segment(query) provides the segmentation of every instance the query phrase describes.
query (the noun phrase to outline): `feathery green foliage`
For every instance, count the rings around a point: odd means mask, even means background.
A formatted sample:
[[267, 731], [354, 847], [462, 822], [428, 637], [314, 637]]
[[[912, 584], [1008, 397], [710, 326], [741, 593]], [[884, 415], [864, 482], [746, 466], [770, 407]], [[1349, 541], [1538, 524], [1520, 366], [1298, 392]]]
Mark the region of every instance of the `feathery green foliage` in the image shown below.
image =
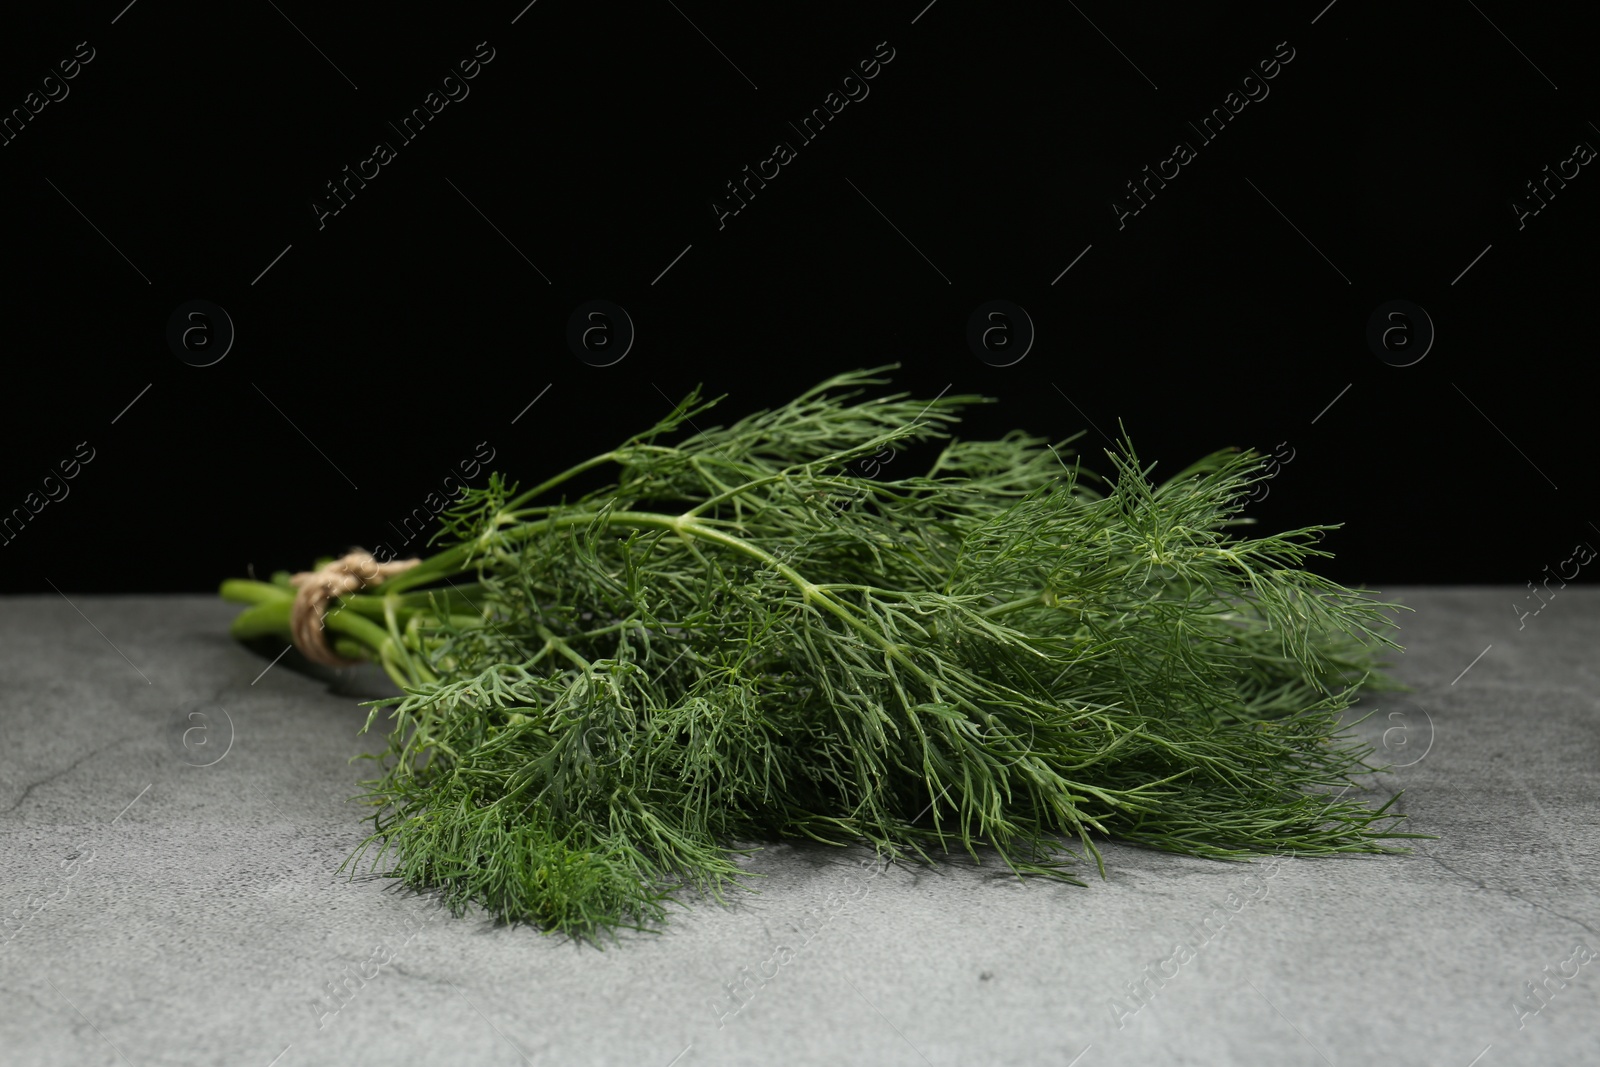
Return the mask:
[[[1376, 677], [1390, 606], [1303, 569], [1327, 525], [1251, 539], [1233, 534], [1263, 461], [1255, 452], [1219, 451], [1159, 484], [1123, 436], [1104, 482], [1081, 468], [1067, 444], [1014, 432], [994, 441], [960, 441], [949, 432], [975, 396], [862, 398], [881, 369], [837, 375], [780, 408], [688, 433], [713, 405], [696, 390], [660, 423], [608, 452], [523, 492], [496, 474], [444, 514], [439, 553], [329, 613], [337, 651], [379, 659], [405, 695], [374, 702], [367, 729], [389, 709], [389, 748], [371, 788], [376, 830], [357, 852], [414, 887], [437, 887], [458, 914], [475, 902], [497, 916], [579, 936], [660, 923], [673, 894], [687, 886], [719, 899], [742, 879], [737, 842], [803, 837], [835, 844], [866, 842], [890, 858], [921, 861], [988, 848], [1016, 873], [1072, 880], [1070, 838], [1100, 866], [1096, 835], [1219, 859], [1281, 849], [1310, 853], [1390, 851], [1397, 814], [1319, 792], [1368, 769], [1368, 750], [1338, 732], [1339, 715]], [[282, 575], [274, 583], [226, 582], [223, 595], [257, 604], [237, 619], [234, 634], [286, 633], [290, 592]], [[615, 470], [612, 482], [575, 500], [548, 499], [571, 478], [598, 467]], [[922, 474], [900, 453], [919, 444], [939, 451]]]

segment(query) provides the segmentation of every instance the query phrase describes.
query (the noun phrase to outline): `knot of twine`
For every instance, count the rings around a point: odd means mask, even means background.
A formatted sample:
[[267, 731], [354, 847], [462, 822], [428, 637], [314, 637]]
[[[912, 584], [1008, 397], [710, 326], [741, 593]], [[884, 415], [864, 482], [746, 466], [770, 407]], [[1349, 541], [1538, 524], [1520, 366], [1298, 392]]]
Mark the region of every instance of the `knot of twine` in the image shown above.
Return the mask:
[[298, 588], [291, 611], [291, 632], [294, 645], [310, 660], [323, 665], [340, 667], [355, 665], [358, 661], [344, 659], [333, 652], [327, 642], [324, 623], [328, 604], [332, 599], [350, 594], [416, 566], [422, 561], [418, 558], [381, 563], [367, 551], [356, 549], [314, 571], [295, 573], [289, 581]]

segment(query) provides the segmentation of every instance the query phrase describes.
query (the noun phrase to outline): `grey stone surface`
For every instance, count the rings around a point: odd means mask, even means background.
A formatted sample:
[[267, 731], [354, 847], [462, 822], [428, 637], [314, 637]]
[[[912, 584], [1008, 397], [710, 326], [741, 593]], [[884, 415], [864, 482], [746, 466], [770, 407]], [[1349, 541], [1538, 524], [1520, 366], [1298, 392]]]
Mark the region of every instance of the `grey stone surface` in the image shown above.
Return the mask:
[[[1401, 766], [1373, 781], [1375, 797], [1400, 789], [1414, 830], [1438, 835], [1411, 855], [1228, 864], [1107, 845], [1108, 877], [1083, 887], [1021, 883], [989, 867], [872, 870], [864, 852], [778, 844], [751, 857], [762, 889], [723, 906], [692, 901], [660, 935], [629, 935], [605, 952], [471, 917], [457, 920], [381, 878], [335, 873], [364, 832], [353, 756], [375, 749], [356, 701], [383, 690], [382, 677], [308, 678], [236, 645], [225, 632], [236, 607], [207, 598], [44, 597], [0, 600], [4, 685], [0, 687], [0, 1063], [23, 1064], [632, 1064], [1145, 1064], [1600, 1064], [1600, 961], [1578, 965], [1575, 944], [1600, 949], [1596, 809], [1600, 738], [1595, 651], [1600, 641], [1600, 592], [1571, 588], [1519, 629], [1513, 588], [1385, 590], [1408, 606], [1397, 671], [1416, 691], [1367, 701], [1377, 712], [1359, 729]], [[322, 998], [326, 984], [363, 970], [340, 1007]], [[1163, 964], [1184, 937], [1203, 942], [1191, 958]], [[1146, 978], [1154, 996], [1139, 1010], [1125, 987]], [[1537, 1001], [1525, 985], [1572, 968]], [[725, 987], [743, 982], [756, 991], [739, 1008]], [[1212, 915], [1210, 941], [1191, 931]]]

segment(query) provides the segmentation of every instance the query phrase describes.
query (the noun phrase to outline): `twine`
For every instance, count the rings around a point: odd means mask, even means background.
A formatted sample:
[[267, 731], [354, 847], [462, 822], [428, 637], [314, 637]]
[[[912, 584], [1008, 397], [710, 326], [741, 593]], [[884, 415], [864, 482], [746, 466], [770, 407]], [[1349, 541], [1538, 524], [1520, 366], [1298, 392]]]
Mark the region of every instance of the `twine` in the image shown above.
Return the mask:
[[327, 642], [324, 623], [328, 604], [332, 599], [350, 594], [414, 567], [422, 561], [418, 558], [381, 563], [367, 551], [356, 549], [314, 571], [296, 573], [289, 580], [297, 589], [291, 612], [291, 634], [295, 647], [310, 660], [323, 665], [339, 667], [356, 665], [359, 661], [344, 659], [333, 652]]

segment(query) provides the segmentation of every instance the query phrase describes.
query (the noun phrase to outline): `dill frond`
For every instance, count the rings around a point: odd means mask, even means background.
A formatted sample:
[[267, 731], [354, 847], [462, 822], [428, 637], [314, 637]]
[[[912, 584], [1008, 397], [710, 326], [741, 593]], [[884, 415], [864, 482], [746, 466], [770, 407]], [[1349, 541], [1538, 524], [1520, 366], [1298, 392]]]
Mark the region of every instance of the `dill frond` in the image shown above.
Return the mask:
[[[621, 927], [654, 929], [683, 888], [721, 899], [744, 879], [734, 842], [802, 837], [835, 844], [866, 842], [887, 858], [922, 862], [987, 849], [1020, 875], [1066, 879], [1084, 855], [1104, 871], [1097, 838], [1225, 859], [1284, 849], [1308, 854], [1395, 851], [1397, 813], [1322, 793], [1374, 768], [1338, 724], [1360, 689], [1379, 686], [1393, 607], [1306, 570], [1328, 525], [1251, 538], [1233, 533], [1264, 461], [1254, 451], [1218, 451], [1159, 484], [1123, 434], [1104, 481], [1083, 469], [1070, 445], [1016, 432], [988, 442], [954, 438], [960, 411], [983, 397], [864, 396], [888, 367], [834, 376], [782, 407], [684, 435], [716, 405], [695, 391], [659, 423], [608, 452], [524, 491], [496, 474], [443, 515], [435, 556], [349, 602], [360, 622], [339, 635], [385, 665], [404, 695], [372, 702], [366, 730], [387, 710], [389, 746], [369, 787], [375, 830], [355, 854], [416, 888], [437, 888], [458, 914], [474, 904], [501, 918], [585, 938]], [[274, 626], [277, 589], [230, 581], [223, 593], [259, 605], [240, 617], [244, 631]], [[556, 493], [575, 475], [598, 468], [612, 471], [611, 482], [572, 501]], [[901, 454], [917, 447], [938, 452], [920, 473]]]

